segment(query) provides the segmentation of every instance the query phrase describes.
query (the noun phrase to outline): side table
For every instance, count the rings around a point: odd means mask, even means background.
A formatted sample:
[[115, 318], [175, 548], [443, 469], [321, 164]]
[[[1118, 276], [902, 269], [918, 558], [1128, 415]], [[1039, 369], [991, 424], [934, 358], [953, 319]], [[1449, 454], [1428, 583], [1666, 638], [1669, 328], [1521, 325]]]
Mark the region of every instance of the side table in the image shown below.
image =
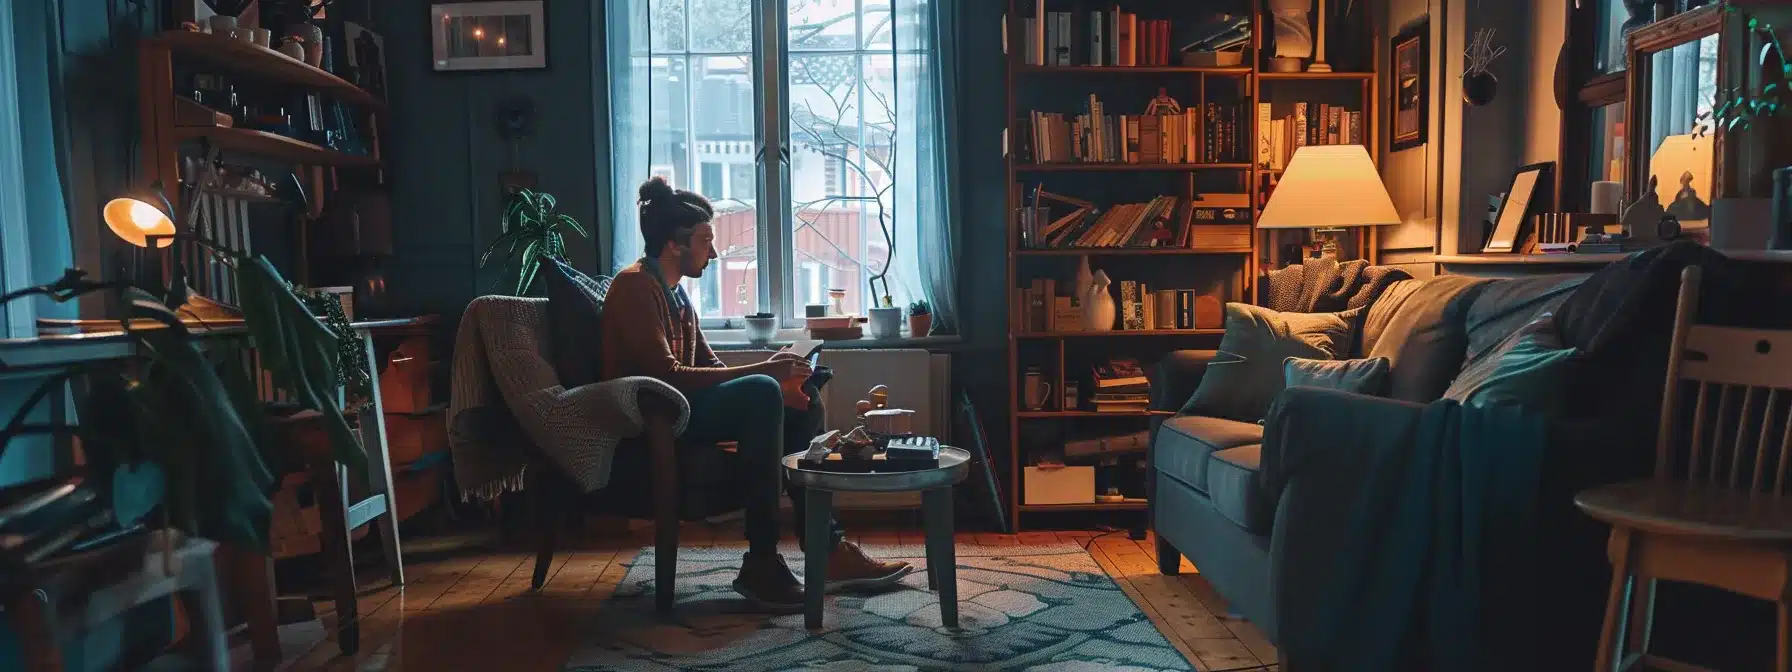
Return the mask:
[[[828, 539], [833, 492], [922, 492], [926, 561], [930, 589], [938, 591], [942, 621], [946, 627], [958, 627], [958, 610], [956, 589], [952, 487], [965, 479], [969, 472], [970, 455], [966, 450], [941, 445], [938, 468], [917, 471], [854, 473], [809, 470], [800, 467], [801, 452], [784, 457], [786, 476], [806, 490], [805, 539]], [[805, 550], [805, 627], [813, 629], [822, 627], [828, 548], [816, 544]]]

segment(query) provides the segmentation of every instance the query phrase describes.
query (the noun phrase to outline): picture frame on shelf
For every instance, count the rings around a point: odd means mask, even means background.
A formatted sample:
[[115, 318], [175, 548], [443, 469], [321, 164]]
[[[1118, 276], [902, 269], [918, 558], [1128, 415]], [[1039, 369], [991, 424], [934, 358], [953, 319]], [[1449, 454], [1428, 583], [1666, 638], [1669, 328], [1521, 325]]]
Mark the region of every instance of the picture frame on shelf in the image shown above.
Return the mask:
[[379, 34], [356, 22], [343, 21], [343, 32], [346, 74], [350, 82], [382, 100], [386, 98], [386, 76], [387, 72], [384, 39]]
[[545, 12], [543, 0], [502, 0], [485, 2], [431, 3], [432, 65], [436, 72], [542, 69], [547, 67], [547, 47], [545, 31]]
[[1495, 216], [1494, 226], [1482, 250], [1483, 253], [1512, 253], [1521, 251], [1525, 226], [1533, 214], [1546, 211], [1550, 206], [1551, 194], [1554, 187], [1554, 162], [1543, 162], [1519, 167], [1516, 171], [1498, 212]]
[[1391, 124], [1389, 138], [1391, 151], [1400, 151], [1423, 145], [1427, 143], [1430, 89], [1429, 74], [1429, 18], [1412, 23], [1391, 40], [1389, 72], [1392, 78], [1389, 104]]

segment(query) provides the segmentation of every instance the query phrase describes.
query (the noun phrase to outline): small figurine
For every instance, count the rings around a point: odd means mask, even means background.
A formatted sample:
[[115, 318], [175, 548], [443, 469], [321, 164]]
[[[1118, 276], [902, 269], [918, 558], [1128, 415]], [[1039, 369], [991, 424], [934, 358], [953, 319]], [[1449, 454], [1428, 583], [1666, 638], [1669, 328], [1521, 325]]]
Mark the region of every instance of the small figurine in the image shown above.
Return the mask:
[[1666, 212], [1656, 193], [1658, 183], [1656, 176], [1651, 176], [1647, 187], [1639, 198], [1624, 209], [1621, 221], [1623, 228], [1630, 238], [1647, 241], [1658, 235], [1661, 221]]
[[811, 440], [803, 459], [807, 461], [818, 462], [826, 459], [829, 454], [840, 439], [840, 430], [829, 430], [829, 431]]

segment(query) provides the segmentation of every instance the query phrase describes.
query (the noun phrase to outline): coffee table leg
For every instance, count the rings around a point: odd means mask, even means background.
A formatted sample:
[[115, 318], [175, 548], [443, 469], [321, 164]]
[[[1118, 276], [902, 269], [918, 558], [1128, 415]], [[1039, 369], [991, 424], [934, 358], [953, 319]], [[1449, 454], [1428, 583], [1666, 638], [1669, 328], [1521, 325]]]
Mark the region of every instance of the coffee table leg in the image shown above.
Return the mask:
[[805, 626], [813, 630], [823, 626], [823, 607], [826, 588], [826, 571], [829, 549], [832, 491], [811, 487], [806, 489], [805, 534]]
[[954, 535], [952, 505], [953, 490], [949, 486], [923, 491], [924, 524], [930, 579], [938, 593], [942, 622], [947, 627], [957, 628], [958, 624], [958, 609], [956, 585]]

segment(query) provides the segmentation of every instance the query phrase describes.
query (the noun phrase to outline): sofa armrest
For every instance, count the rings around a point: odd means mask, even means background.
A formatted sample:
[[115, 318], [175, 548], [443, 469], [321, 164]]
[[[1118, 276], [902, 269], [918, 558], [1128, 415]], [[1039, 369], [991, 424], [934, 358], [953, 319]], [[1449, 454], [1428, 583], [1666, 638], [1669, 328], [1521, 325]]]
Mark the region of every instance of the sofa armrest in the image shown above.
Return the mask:
[[1278, 499], [1291, 481], [1306, 474], [1320, 474], [1323, 487], [1355, 489], [1374, 455], [1407, 450], [1415, 438], [1426, 405], [1416, 403], [1312, 387], [1290, 387], [1279, 394], [1272, 403], [1265, 420], [1260, 477], [1264, 495]]
[[1150, 409], [1155, 410], [1177, 411], [1182, 407], [1197, 389], [1208, 365], [1219, 354], [1214, 350], [1180, 350], [1168, 353], [1157, 365], [1150, 386]]

